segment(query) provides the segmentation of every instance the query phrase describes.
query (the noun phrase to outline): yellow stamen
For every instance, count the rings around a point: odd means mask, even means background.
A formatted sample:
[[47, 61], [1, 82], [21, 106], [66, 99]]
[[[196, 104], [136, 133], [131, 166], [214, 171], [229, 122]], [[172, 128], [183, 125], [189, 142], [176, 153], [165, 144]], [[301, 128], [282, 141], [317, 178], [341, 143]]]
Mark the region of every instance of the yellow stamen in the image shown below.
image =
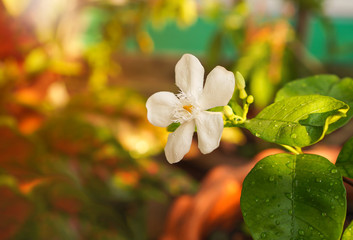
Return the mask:
[[192, 113], [192, 110], [193, 106], [191, 105], [184, 105], [183, 108], [184, 109], [190, 113]]

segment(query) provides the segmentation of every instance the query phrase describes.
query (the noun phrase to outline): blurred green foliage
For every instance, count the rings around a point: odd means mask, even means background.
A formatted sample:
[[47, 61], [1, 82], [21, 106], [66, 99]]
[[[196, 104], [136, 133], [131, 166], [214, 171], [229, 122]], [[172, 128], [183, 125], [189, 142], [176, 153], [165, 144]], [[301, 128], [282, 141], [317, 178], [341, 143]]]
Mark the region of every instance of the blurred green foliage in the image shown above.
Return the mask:
[[[183, 172], [153, 158], [157, 154], [161, 153], [166, 141], [167, 132], [153, 127], [147, 122], [144, 98], [132, 90], [116, 86], [116, 80], [122, 70], [117, 58], [120, 53], [126, 52], [129, 44], [136, 46], [142, 54], [153, 53], [154, 43], [149, 32], [149, 28], [162, 29], [171, 22], [175, 22], [181, 29], [189, 29], [202, 18], [206, 22], [214, 22], [213, 36], [210, 42], [198, 43], [209, 46], [207, 59], [209, 67], [226, 62], [229, 68], [242, 73], [258, 108], [265, 106], [272, 100], [277, 89], [287, 81], [307, 72], [322, 71], [321, 65], [307, 57], [302, 45], [298, 44], [298, 30], [290, 23], [291, 16], [284, 14], [276, 18], [257, 20], [244, 0], [234, 1], [228, 5], [216, 0], [157, 0], [153, 1], [103, 0], [0, 0], [0, 192], [2, 199], [0, 206], [0, 239], [146, 239], [154, 237], [147, 225], [153, 221], [154, 214], [146, 214], [150, 203], [155, 201], [168, 205], [172, 197], [195, 191], [197, 184]], [[314, 12], [321, 8], [322, 1], [290, 1], [296, 6]], [[234, 52], [224, 52], [226, 45]], [[238, 56], [234, 60], [228, 56]]]
[[[142, 1], [129, 5], [106, 1], [66, 1], [64, 8], [61, 1], [18, 1], [17, 5], [5, 0], [0, 5], [0, 33], [9, 37], [0, 39], [0, 186], [1, 202], [0, 239], [145, 239], [155, 237], [147, 222], [162, 221], [147, 213], [152, 202], [167, 206], [171, 198], [183, 193], [193, 193], [197, 184], [183, 172], [151, 158], [163, 150], [168, 132], [151, 126], [146, 119], [145, 99], [132, 90], [111, 85], [111, 80], [118, 76], [121, 68], [114, 56], [122, 47], [125, 40], [131, 36], [135, 37], [142, 51], [149, 51], [148, 35], [138, 25], [144, 22], [143, 14], [150, 3]], [[85, 41], [91, 26], [87, 23], [93, 22], [97, 12], [101, 12], [100, 24], [101, 30], [92, 41]], [[45, 23], [37, 20], [47, 15], [39, 10], [48, 6], [55, 17]]]

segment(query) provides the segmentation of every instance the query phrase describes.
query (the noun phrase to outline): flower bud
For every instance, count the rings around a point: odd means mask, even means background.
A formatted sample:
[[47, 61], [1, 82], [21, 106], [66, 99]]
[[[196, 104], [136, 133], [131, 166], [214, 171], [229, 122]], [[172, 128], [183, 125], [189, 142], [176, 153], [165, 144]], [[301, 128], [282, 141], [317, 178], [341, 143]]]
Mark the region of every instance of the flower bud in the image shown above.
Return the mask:
[[227, 118], [231, 118], [234, 114], [232, 108], [230, 106], [226, 105], [227, 106], [224, 106], [223, 110], [224, 114]]
[[254, 97], [251, 95], [250, 94], [247, 98], [247, 102], [248, 104], [252, 104], [254, 101]]
[[246, 99], [248, 95], [247, 94], [245, 90], [246, 89], [240, 89], [239, 95], [240, 99]]
[[241, 73], [237, 71], [235, 75], [235, 82], [238, 89], [240, 90], [244, 89], [246, 85], [245, 82], [244, 78]]

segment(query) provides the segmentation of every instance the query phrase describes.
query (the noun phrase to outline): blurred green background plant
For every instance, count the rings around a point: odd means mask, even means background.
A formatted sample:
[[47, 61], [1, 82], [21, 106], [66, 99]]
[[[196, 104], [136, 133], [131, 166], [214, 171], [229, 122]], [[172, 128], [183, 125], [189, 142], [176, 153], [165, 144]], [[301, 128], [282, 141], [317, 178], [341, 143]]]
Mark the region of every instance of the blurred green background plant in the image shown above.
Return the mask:
[[[303, 76], [326, 72], [350, 74], [349, 64], [353, 57], [352, 39], [336, 39], [337, 25], [344, 32], [352, 28], [352, 23], [330, 18], [323, 13], [323, 1], [283, 1], [284, 7], [278, 15], [257, 14], [246, 1], [144, 0], [1, 0], [0, 5], [0, 194], [0, 239], [157, 239], [162, 230], [167, 208], [178, 195], [195, 193], [203, 173], [218, 163], [200, 167], [202, 173], [193, 165], [169, 166], [164, 159], [163, 150], [167, 136], [166, 130], [153, 127], [146, 119], [145, 99], [149, 94], [165, 88], [173, 89], [173, 68], [180, 55], [185, 51], [202, 56], [206, 63], [207, 71], [217, 65], [224, 65], [243, 74], [248, 83], [249, 92], [255, 96], [257, 110], [269, 104], [278, 88], [288, 81]], [[224, 140], [232, 149], [245, 144], [246, 138], [240, 131], [227, 129], [224, 133]], [[200, 156], [192, 150], [189, 157], [196, 158]], [[317, 41], [326, 35], [326, 42]], [[150, 80], [155, 76], [167, 78]], [[223, 149], [227, 154], [227, 144]], [[324, 48], [319, 50], [311, 46]]]

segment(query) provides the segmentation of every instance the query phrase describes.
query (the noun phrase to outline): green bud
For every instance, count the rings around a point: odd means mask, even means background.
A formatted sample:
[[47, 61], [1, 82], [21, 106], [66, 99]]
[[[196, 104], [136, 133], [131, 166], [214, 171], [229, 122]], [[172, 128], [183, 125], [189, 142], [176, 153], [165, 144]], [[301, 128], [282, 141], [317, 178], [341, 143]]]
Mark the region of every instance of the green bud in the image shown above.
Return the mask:
[[226, 107], [225, 105], [223, 109], [224, 115], [228, 118], [230, 118], [234, 116], [234, 114], [232, 108], [230, 106], [226, 105]]
[[247, 102], [248, 104], [252, 104], [254, 101], [254, 97], [251, 95], [250, 94], [247, 98]]
[[237, 71], [235, 75], [235, 79], [236, 87], [240, 90], [244, 89], [246, 85], [245, 82], [244, 78], [241, 73]]
[[246, 89], [240, 89], [239, 95], [240, 99], [246, 99], [248, 95], [247, 94], [245, 90]]

